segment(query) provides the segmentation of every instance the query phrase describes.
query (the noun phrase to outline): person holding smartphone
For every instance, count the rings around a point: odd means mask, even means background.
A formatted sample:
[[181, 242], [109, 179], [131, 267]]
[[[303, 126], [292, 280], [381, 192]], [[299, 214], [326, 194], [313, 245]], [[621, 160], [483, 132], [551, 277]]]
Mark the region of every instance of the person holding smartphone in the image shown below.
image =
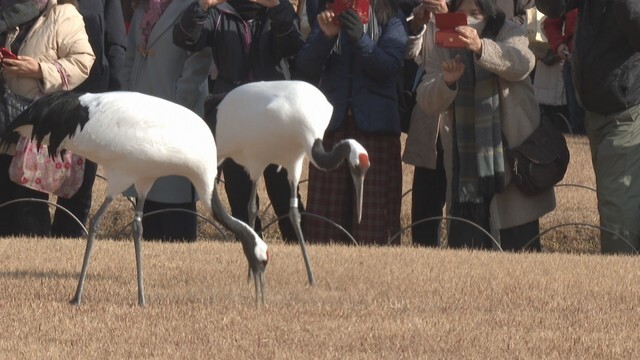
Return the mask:
[[[17, 59], [2, 58], [2, 76], [10, 90], [18, 95], [32, 99], [47, 94], [75, 89], [86, 79], [95, 60], [95, 56], [88, 39], [83, 20], [74, 2], [49, 0], [39, 12], [37, 16], [9, 30], [3, 44], [8, 50], [17, 55]], [[45, 203], [19, 202], [0, 208], [0, 235], [27, 235], [49, 236], [51, 229], [50, 211]], [[48, 194], [27, 188], [12, 182], [8, 174], [13, 154], [7, 155], [2, 154], [0, 161], [0, 204], [16, 199], [25, 198], [48, 199]]]
[[[350, 232], [359, 244], [386, 245], [400, 228], [400, 217], [402, 182], [402, 173], [397, 81], [402, 71], [407, 41], [406, 21], [395, 0], [371, 0], [368, 23], [364, 24], [356, 12], [350, 9], [336, 15], [331, 9], [320, 12], [305, 44], [298, 54], [296, 65], [298, 72], [310, 79], [320, 79], [319, 87], [334, 107], [333, 115], [324, 135], [323, 144], [326, 150], [343, 139], [352, 138], [362, 144], [368, 151], [371, 163], [364, 186], [362, 220], [358, 223], [355, 214], [348, 167], [344, 164], [332, 171], [325, 172], [310, 166], [308, 189], [308, 211], [332, 220]], [[312, 242], [346, 242], [350, 241], [337, 229], [310, 217], [304, 225], [305, 238]]]
[[[523, 194], [511, 181], [511, 170], [505, 163], [503, 137], [512, 148], [522, 143], [540, 125], [540, 114], [529, 75], [535, 64], [535, 58], [528, 46], [528, 40], [523, 28], [517, 23], [507, 20], [505, 13], [498, 8], [492, 0], [452, 0], [449, 11], [465, 12], [468, 25], [455, 28], [466, 45], [464, 49], [449, 49], [433, 47], [423, 54], [424, 77], [417, 89], [417, 104], [426, 114], [439, 115], [443, 123], [439, 133], [444, 153], [444, 164], [450, 196], [447, 207], [450, 215], [470, 221], [492, 234], [503, 250], [520, 250], [539, 233], [539, 218], [555, 208], [555, 197], [553, 189], [531, 196]], [[449, 223], [448, 240], [449, 247], [489, 249], [496, 245], [476, 227], [460, 221], [453, 221]], [[539, 238], [527, 250], [540, 250]]]

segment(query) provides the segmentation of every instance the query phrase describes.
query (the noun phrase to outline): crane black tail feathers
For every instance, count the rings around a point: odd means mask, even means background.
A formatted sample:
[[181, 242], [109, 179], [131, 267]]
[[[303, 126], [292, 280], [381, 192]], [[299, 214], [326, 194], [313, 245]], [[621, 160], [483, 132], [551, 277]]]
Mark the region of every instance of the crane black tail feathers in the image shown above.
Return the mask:
[[73, 92], [57, 92], [57, 93], [46, 95], [37, 99], [24, 111], [18, 116], [0, 136], [0, 148], [6, 149], [11, 143], [15, 143], [17, 139], [15, 132], [19, 128], [26, 125], [32, 125], [33, 129], [31, 134], [31, 138], [36, 140], [40, 146], [45, 138], [49, 134], [49, 153], [52, 156], [58, 152], [61, 142], [67, 137], [71, 137], [75, 135], [78, 125], [82, 129], [89, 119], [88, 113], [88, 109], [80, 104], [79, 97], [84, 94]]

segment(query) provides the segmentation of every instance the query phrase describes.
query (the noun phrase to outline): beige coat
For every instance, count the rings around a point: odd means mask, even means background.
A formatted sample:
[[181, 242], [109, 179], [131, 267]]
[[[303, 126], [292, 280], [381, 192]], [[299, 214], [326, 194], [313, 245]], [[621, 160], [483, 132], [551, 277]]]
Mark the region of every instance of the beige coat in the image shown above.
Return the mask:
[[[84, 25], [83, 18], [72, 4], [58, 5], [56, 0], [50, 0], [45, 12], [36, 22], [28, 33], [17, 54], [36, 58], [42, 69], [43, 79], [39, 80], [23, 77], [7, 76], [7, 82], [11, 90], [20, 95], [31, 98], [35, 98], [44, 94], [48, 94], [67, 89], [63, 88], [63, 80], [55, 64], [59, 64], [66, 74], [69, 90], [75, 88], [87, 78], [95, 59]], [[5, 47], [9, 48], [17, 34], [17, 28], [8, 33], [7, 40]]]
[[[529, 136], [540, 123], [539, 107], [535, 99], [534, 91], [528, 76], [535, 64], [535, 57], [528, 47], [528, 41], [521, 26], [507, 20], [496, 40], [482, 39], [482, 56], [476, 59], [476, 64], [499, 76], [502, 129], [504, 135], [511, 146], [518, 146]], [[451, 58], [448, 50], [435, 47], [426, 54], [426, 61], [423, 65], [426, 71], [425, 75], [417, 90], [417, 103], [426, 114], [442, 114], [441, 137], [445, 154], [445, 167], [448, 175], [448, 184], [451, 184], [451, 133], [452, 115], [448, 111], [454, 101], [457, 91], [449, 88], [443, 81], [440, 68], [443, 60]], [[555, 208], [555, 197], [553, 188], [536, 196], [527, 196], [520, 192], [513, 184], [509, 184], [504, 192], [495, 196], [491, 207], [492, 229], [503, 229], [521, 225], [539, 218]], [[511, 179], [511, 171], [506, 171], [507, 184]]]
[[[420, 106], [415, 106], [412, 112], [410, 120], [410, 126], [408, 131], [402, 160], [406, 163], [419, 167], [425, 167], [431, 169], [435, 169], [437, 160], [437, 140], [439, 129], [439, 118], [440, 114], [429, 114], [424, 112]], [[423, 29], [420, 33], [414, 36], [409, 36], [406, 59], [414, 59], [418, 65], [425, 64], [427, 55], [434, 46], [434, 34], [436, 30], [434, 21], [432, 19]]]

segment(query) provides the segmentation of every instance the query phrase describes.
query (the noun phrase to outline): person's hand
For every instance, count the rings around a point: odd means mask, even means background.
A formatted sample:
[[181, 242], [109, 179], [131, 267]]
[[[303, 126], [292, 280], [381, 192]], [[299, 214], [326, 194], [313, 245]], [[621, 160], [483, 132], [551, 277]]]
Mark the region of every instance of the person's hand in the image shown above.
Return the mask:
[[225, 0], [199, 0], [199, 4], [202, 9], [205, 10], [210, 9], [208, 8], [213, 7], [225, 2], [227, 1]]
[[444, 13], [448, 12], [448, 8], [446, 2], [446, 0], [421, 0], [421, 6], [423, 6], [429, 11], [434, 14], [439, 13]]
[[335, 22], [335, 13], [331, 10], [325, 10], [317, 15], [317, 19], [319, 26], [321, 30], [327, 38], [332, 38], [336, 37], [340, 30], [340, 26]]
[[563, 43], [564, 44], [559, 45], [557, 50], [557, 54], [561, 59], [566, 61], [570, 59], [570, 54], [568, 45]]
[[472, 27], [468, 26], [459, 26], [454, 29], [460, 35], [460, 39], [466, 44], [466, 49], [470, 50], [478, 55], [482, 55], [482, 42], [480, 38], [476, 29]]
[[363, 35], [364, 31], [364, 25], [355, 11], [351, 9], [347, 9], [347, 10], [341, 13], [338, 17], [342, 28], [347, 32], [349, 39], [351, 43], [355, 43], [360, 40]]
[[421, 4], [417, 6], [412, 10], [413, 18], [409, 22], [410, 30], [412, 34], [416, 34], [420, 29], [430, 21], [432, 14], [424, 5], [425, 4]]
[[2, 58], [3, 72], [9, 75], [32, 78], [37, 79], [43, 79], [42, 70], [39, 63], [34, 58], [27, 56], [19, 56], [18, 59], [14, 59]]
[[441, 65], [441, 69], [444, 82], [450, 87], [453, 87], [463, 74], [465, 70], [465, 65], [462, 63], [460, 55], [456, 55], [455, 59], [451, 59], [443, 61]]

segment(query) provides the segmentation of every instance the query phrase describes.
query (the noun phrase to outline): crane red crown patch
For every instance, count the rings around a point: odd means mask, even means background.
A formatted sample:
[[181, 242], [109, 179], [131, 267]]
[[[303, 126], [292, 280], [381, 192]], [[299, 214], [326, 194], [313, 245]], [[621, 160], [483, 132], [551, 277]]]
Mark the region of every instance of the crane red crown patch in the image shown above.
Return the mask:
[[364, 169], [368, 169], [370, 165], [369, 163], [369, 159], [367, 154], [359, 154], [359, 166]]

